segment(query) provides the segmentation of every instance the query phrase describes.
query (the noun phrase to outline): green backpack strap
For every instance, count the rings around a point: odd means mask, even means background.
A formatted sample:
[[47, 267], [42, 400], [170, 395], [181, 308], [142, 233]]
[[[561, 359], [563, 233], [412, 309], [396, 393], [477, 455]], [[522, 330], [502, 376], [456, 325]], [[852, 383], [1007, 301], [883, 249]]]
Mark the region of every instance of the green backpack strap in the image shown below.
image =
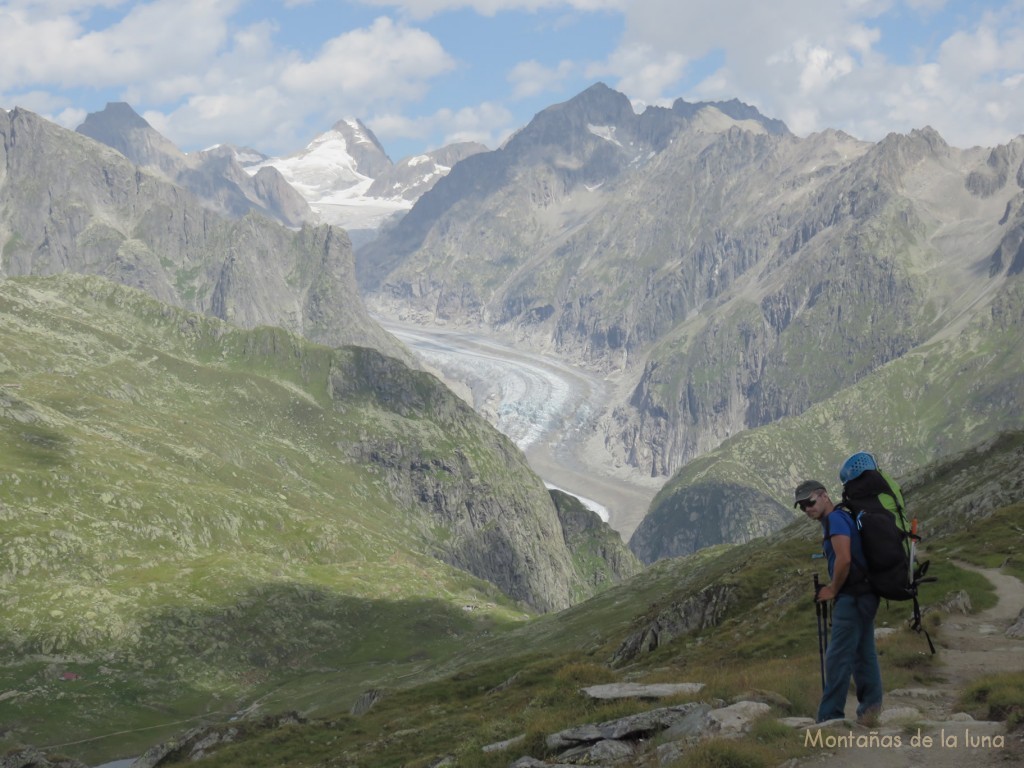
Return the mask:
[[879, 500], [894, 516], [897, 526], [905, 533], [909, 535], [911, 530], [911, 526], [906, 514], [905, 504], [901, 489], [898, 483], [885, 472], [879, 469], [879, 473], [888, 487], [889, 494], [879, 494]]

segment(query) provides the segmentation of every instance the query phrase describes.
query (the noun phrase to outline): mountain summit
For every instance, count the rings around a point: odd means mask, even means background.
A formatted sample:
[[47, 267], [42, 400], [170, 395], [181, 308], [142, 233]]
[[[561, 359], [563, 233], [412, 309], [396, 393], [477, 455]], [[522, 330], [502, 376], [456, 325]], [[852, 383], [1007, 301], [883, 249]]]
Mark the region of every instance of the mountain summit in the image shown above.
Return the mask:
[[78, 128], [77, 132], [113, 148], [139, 166], [157, 168], [167, 176], [174, 176], [188, 164], [186, 157], [176, 146], [157, 131], [126, 102], [111, 102], [102, 111], [89, 114]]
[[249, 173], [265, 167], [275, 167], [306, 199], [322, 200], [354, 189], [364, 193], [375, 177], [391, 167], [392, 162], [373, 133], [357, 119], [339, 120], [330, 130], [318, 135], [303, 149], [285, 157], [266, 160], [248, 167]]
[[303, 198], [272, 168], [255, 177], [248, 175], [230, 153], [219, 147], [196, 153], [186, 154], [158, 132], [125, 102], [108, 103], [104, 111], [89, 114], [76, 131], [81, 134], [115, 149], [136, 165], [147, 169], [192, 192], [207, 208], [237, 219], [254, 209], [290, 227], [299, 227], [315, 217]]
[[387, 218], [406, 213], [421, 195], [447, 174], [456, 162], [473, 154], [486, 151], [486, 147], [472, 143], [459, 143], [393, 163], [372, 131], [358, 119], [347, 118], [338, 121], [331, 129], [317, 136], [302, 150], [282, 158], [264, 158], [255, 163], [243, 164], [251, 174], [269, 168], [276, 169], [301, 194], [324, 223], [342, 226], [356, 242], [370, 238]]

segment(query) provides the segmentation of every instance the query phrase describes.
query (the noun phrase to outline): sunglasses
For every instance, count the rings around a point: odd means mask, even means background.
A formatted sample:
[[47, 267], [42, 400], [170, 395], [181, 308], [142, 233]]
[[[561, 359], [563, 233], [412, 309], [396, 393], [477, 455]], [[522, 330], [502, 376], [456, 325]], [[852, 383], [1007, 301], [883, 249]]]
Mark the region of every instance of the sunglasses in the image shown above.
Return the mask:
[[816, 505], [818, 499], [816, 498], [803, 500], [798, 502], [798, 506], [803, 512], [810, 508]]

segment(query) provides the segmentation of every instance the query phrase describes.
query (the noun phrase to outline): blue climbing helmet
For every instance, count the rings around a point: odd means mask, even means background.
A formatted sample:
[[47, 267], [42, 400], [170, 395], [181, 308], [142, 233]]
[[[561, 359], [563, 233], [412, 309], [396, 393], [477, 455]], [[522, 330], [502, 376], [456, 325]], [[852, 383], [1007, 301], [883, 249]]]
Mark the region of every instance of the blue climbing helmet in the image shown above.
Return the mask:
[[860, 476], [864, 471], [871, 470], [877, 470], [878, 466], [873, 456], [869, 453], [863, 451], [854, 454], [847, 459], [842, 466], [839, 474], [840, 480], [844, 485], [850, 481]]

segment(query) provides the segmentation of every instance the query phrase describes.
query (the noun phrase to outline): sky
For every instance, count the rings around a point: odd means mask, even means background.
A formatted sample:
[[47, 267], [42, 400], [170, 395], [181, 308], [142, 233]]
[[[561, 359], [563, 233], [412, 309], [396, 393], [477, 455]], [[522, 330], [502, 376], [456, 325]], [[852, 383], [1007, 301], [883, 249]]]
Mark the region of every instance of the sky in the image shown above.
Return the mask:
[[358, 118], [374, 132], [393, 161], [457, 141], [478, 140], [493, 150], [547, 106], [564, 102], [599, 81], [628, 96], [638, 113], [648, 106], [669, 106], [677, 98], [694, 101], [739, 99], [786, 123], [799, 137], [834, 127], [868, 142], [931, 125], [954, 147], [996, 146], [1024, 133], [1024, 0], [417, 0], [0, 0], [0, 108], [24, 107], [71, 129], [112, 101], [126, 101], [157, 130], [187, 152], [225, 142], [280, 157], [299, 150], [342, 118]]

